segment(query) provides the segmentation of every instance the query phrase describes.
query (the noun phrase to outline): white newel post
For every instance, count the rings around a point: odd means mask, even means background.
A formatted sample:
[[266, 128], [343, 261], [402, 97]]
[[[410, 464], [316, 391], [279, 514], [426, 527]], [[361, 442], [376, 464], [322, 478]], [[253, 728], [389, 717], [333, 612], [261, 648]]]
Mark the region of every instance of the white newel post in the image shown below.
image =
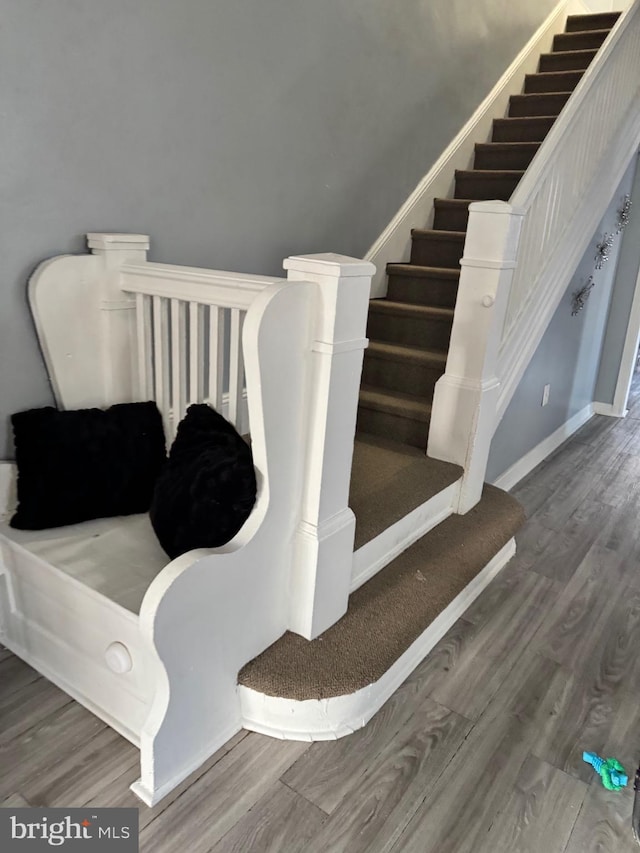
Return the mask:
[[371, 280], [376, 268], [371, 263], [335, 254], [289, 257], [284, 263], [289, 280], [315, 281], [319, 286], [319, 297], [312, 332], [312, 347], [305, 433], [305, 454], [300, 519], [295, 535], [290, 594], [289, 629], [309, 639], [318, 636], [346, 613], [352, 570], [355, 517], [348, 505], [349, 489], [359, 390], [364, 350], [368, 343], [365, 336]]
[[516, 258], [519, 237], [524, 213], [505, 202], [488, 201], [471, 203], [468, 228], [461, 268], [455, 315], [445, 373], [436, 384], [427, 452], [429, 456], [458, 464], [465, 468], [457, 511], [464, 514], [477, 503], [481, 495], [491, 441], [495, 430], [496, 407], [500, 382], [496, 372], [498, 354]]
[[100, 284], [100, 314], [101, 318], [100, 345], [103, 349], [101, 361], [103, 368], [103, 405], [137, 400], [139, 392], [137, 380], [135, 299], [123, 292], [120, 287], [120, 269], [124, 263], [145, 263], [149, 247], [149, 237], [145, 235], [127, 234], [89, 233], [87, 237], [88, 246], [92, 254], [102, 261], [104, 271]]

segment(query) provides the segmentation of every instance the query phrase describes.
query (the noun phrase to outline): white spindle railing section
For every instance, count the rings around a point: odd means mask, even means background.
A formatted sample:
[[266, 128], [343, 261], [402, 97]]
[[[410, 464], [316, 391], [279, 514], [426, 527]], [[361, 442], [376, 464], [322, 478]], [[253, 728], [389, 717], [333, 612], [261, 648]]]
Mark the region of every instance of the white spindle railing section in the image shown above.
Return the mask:
[[612, 196], [640, 142], [640, 0], [636, 0], [619, 19], [548, 134], [510, 201], [484, 201], [471, 204], [446, 371], [436, 384], [428, 442], [428, 455], [464, 466], [465, 472], [460, 492], [459, 511], [468, 511], [480, 499], [492, 437]]
[[122, 268], [121, 289], [136, 297], [138, 393], [141, 399], [154, 399], [162, 413], [168, 438], [172, 440], [188, 406], [197, 402], [207, 402], [222, 413], [241, 431], [248, 429], [242, 418], [245, 383], [242, 344], [242, 329], [246, 312], [255, 297], [267, 286], [282, 279], [264, 276], [252, 276], [159, 264], [126, 264]]
[[556, 121], [510, 201], [512, 207], [524, 213], [524, 217], [503, 332], [499, 360], [499, 376], [509, 376], [509, 367], [522, 345], [522, 330], [531, 320], [539, 305], [549, 301], [548, 291], [562, 285], [551, 271], [564, 251], [568, 232], [594, 180], [606, 166], [611, 146], [623, 130], [631, 112], [638, 110], [640, 79], [640, 2], [635, 2], [621, 18], [583, 77], [567, 105]]

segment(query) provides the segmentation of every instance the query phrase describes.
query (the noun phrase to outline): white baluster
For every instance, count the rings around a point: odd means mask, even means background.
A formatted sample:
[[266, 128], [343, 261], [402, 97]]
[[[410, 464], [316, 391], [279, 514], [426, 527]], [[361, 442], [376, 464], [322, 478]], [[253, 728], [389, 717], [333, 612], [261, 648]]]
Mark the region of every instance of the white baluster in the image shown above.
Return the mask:
[[187, 391], [186, 354], [186, 344], [185, 305], [180, 299], [170, 299], [171, 321], [171, 407], [174, 423], [174, 428], [177, 432], [177, 427], [185, 412]]
[[167, 441], [171, 442], [175, 435], [174, 428], [174, 421], [171, 410], [170, 389], [170, 362], [168, 332], [168, 314], [165, 298], [153, 296], [153, 349], [154, 371], [154, 397], [163, 417]]
[[241, 427], [241, 407], [244, 382], [244, 368], [242, 348], [242, 325], [244, 313], [237, 309], [231, 309], [230, 335], [229, 366], [229, 409], [228, 418], [239, 430]]
[[221, 412], [222, 408], [223, 382], [225, 338], [224, 309], [213, 305], [209, 309], [208, 359], [208, 400], [212, 406]]

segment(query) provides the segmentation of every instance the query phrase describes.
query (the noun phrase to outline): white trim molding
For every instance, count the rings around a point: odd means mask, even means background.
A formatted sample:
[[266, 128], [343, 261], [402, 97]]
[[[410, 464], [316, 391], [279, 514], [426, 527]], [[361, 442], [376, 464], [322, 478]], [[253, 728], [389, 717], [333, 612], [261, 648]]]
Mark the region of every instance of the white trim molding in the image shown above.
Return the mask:
[[625, 418], [628, 412], [625, 406], [622, 410], [616, 408], [615, 404], [611, 404], [596, 402], [592, 403], [593, 413], [597, 415], [602, 415], [610, 417]]
[[561, 0], [520, 52], [454, 139], [447, 147], [367, 252], [365, 258], [376, 265], [377, 271], [372, 280], [372, 298], [386, 295], [386, 263], [408, 261], [410, 251], [411, 228], [426, 228], [433, 218], [433, 202], [436, 197], [444, 198], [452, 196], [455, 169], [467, 169], [472, 165], [475, 144], [489, 139], [494, 118], [501, 118], [506, 114], [509, 96], [520, 93], [525, 73], [535, 73], [540, 54], [550, 50], [553, 36], [563, 29], [567, 14], [573, 4]]
[[494, 480], [492, 484], [504, 490], [509, 491], [588, 421], [595, 414], [601, 413], [594, 408], [599, 404], [589, 404], [574, 415], [567, 421]]

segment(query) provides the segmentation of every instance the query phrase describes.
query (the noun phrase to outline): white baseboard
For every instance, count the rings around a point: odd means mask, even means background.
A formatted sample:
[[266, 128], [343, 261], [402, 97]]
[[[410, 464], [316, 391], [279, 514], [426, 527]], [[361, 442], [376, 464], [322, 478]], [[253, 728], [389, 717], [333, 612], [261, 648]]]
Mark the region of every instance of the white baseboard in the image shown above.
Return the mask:
[[475, 143], [487, 141], [490, 135], [493, 119], [503, 117], [506, 113], [510, 94], [520, 94], [525, 73], [535, 73], [540, 53], [549, 51], [554, 34], [562, 31], [569, 3], [564, 0], [558, 4], [503, 74], [494, 87], [399, 210], [365, 255], [365, 259], [374, 263], [378, 269], [372, 280], [371, 297], [380, 297], [386, 295], [386, 264], [392, 262], [401, 262], [409, 259], [411, 236], [411, 228], [425, 228], [433, 221], [433, 201], [435, 197], [448, 197], [452, 195], [455, 169], [468, 169], [472, 163]]
[[619, 410], [614, 404], [609, 404], [594, 402], [592, 406], [594, 414], [620, 418], [626, 417], [628, 411], [625, 407], [623, 410]]
[[509, 491], [583, 425], [595, 414], [594, 404], [589, 404], [573, 416], [560, 427], [520, 459], [493, 481], [494, 485], [504, 490]]
[[334, 740], [352, 733], [365, 725], [404, 681], [510, 559], [515, 553], [515, 540], [511, 539], [412, 644], [379, 680], [351, 694], [319, 700], [296, 700], [270, 696], [243, 686], [238, 686], [243, 728], [278, 738], [305, 741]]
[[7, 461], [0, 461], [0, 519], [10, 514], [15, 510], [17, 503], [17, 495], [16, 491], [17, 481], [17, 469], [15, 463]]

